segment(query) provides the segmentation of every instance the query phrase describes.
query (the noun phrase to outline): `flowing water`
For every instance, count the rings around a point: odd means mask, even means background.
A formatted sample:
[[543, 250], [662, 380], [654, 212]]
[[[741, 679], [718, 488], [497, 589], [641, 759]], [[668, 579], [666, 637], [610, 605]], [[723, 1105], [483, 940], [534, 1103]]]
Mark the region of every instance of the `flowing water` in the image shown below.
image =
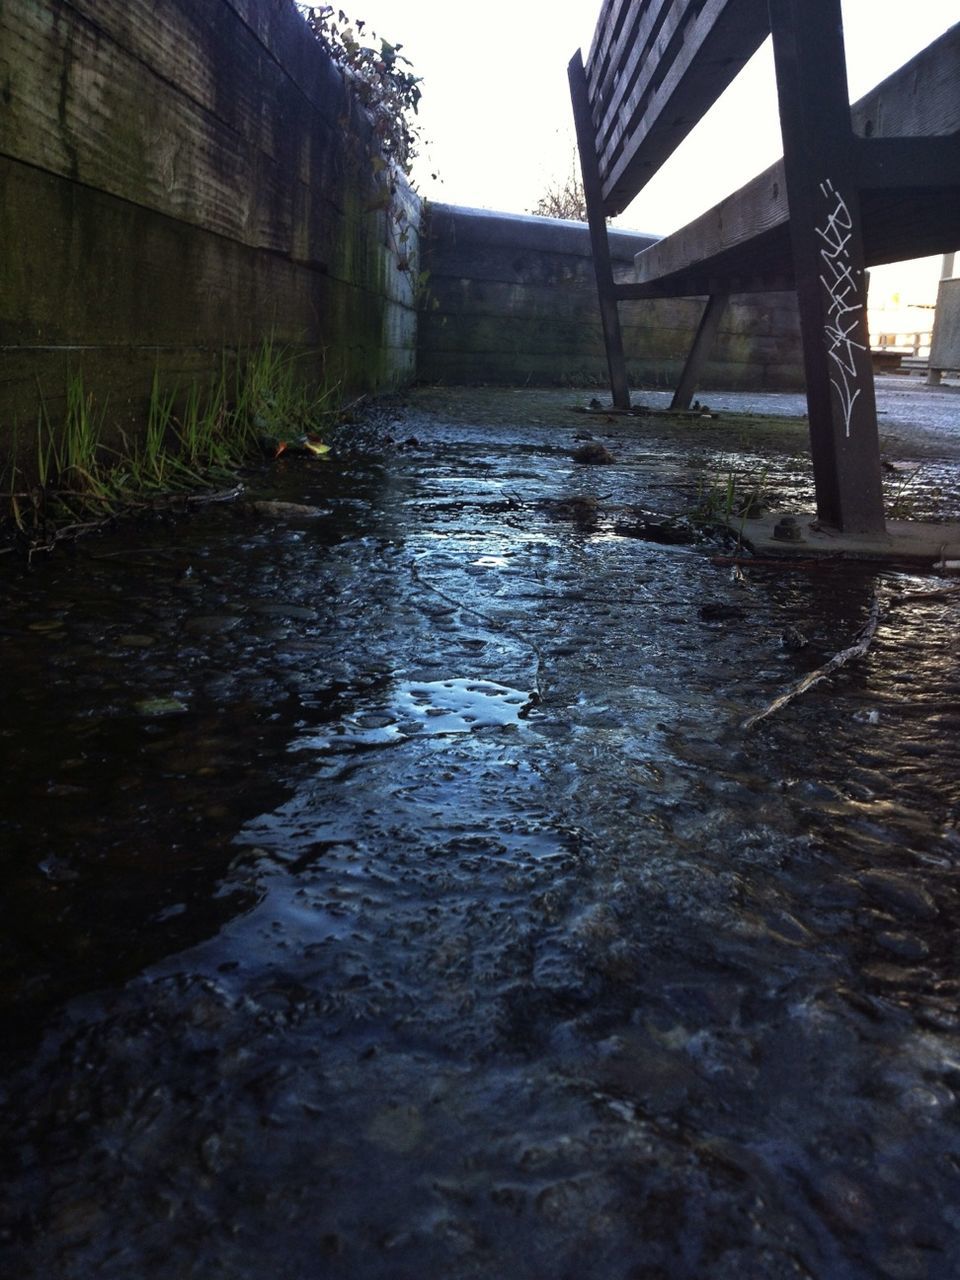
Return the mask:
[[[758, 470], [783, 503], [810, 499], [801, 434], [726, 435], [710, 420], [679, 434], [652, 421], [597, 423], [569, 413], [573, 395], [420, 392], [374, 433], [381, 442], [326, 462], [289, 458], [247, 478], [252, 496], [310, 505], [300, 518], [240, 502], [114, 531], [24, 570], [4, 564], [0, 991], [5, 1012], [0, 1261], [17, 1280], [340, 1280], [638, 1280], [780, 1278], [923, 1280], [960, 1275], [960, 961], [956, 924], [960, 902], [960, 601], [937, 579], [843, 564], [802, 569], [717, 563], [721, 544], [651, 541], [643, 512], [680, 513], [731, 467]], [[747, 732], [741, 722], [852, 641], [878, 598], [881, 620], [869, 652]], [[957, 458], [926, 445], [914, 498], [922, 511], [957, 510]], [[570, 456], [586, 430], [603, 439], [614, 464], [579, 467]]]

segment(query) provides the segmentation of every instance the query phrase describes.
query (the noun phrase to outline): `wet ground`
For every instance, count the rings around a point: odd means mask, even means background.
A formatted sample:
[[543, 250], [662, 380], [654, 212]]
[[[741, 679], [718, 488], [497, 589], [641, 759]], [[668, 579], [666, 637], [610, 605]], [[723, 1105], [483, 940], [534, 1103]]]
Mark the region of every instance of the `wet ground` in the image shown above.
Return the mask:
[[[420, 391], [354, 428], [358, 445], [327, 462], [290, 457], [247, 477], [247, 498], [94, 537], [25, 570], [3, 557], [2, 998], [4, 1012], [0, 1271], [25, 1280], [340, 1280], [640, 1280], [774, 1278], [937, 1280], [960, 1274], [960, 960], [956, 924], [960, 902], [960, 600], [941, 579], [847, 566], [730, 565], [735, 550], [675, 520], [732, 487], [800, 507], [811, 499], [802, 425], [781, 416], [790, 397], [754, 402], [763, 417], [602, 419], [573, 412], [589, 392]], [[960, 394], [889, 382], [883, 398], [889, 496], [925, 518], [960, 514]], [[868, 653], [747, 732], [742, 721], [852, 641], [878, 598], [881, 620]], [[614, 460], [603, 467], [572, 461], [584, 443], [602, 444]], [[308, 504], [314, 514], [257, 510], [255, 499]]]

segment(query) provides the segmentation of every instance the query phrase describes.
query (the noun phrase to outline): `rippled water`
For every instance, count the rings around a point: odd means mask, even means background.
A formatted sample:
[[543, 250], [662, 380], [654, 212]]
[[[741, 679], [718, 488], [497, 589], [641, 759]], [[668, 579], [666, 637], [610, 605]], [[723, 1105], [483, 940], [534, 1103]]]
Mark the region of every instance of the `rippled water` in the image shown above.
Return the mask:
[[[668, 1277], [948, 1278], [960, 1273], [960, 1024], [956, 930], [960, 849], [960, 599], [909, 597], [943, 587], [938, 580], [838, 566], [799, 571], [714, 563], [710, 544], [664, 545], [614, 532], [636, 524], [634, 506], [668, 514], [688, 508], [709, 469], [759, 458], [779, 493], [808, 499], [810, 480], [791, 443], [773, 458], [738, 439], [661, 437], [648, 422], [604, 427], [614, 465], [580, 468], [569, 457], [582, 426], [559, 396], [422, 393], [388, 429], [406, 445], [323, 464], [292, 459], [249, 482], [265, 495], [316, 506], [325, 515], [273, 521], [243, 505], [122, 531], [5, 581], [2, 997], [10, 1018], [4, 1084], [2, 1246], [16, 1277], [461, 1278], [652, 1280]], [[869, 653], [747, 733], [742, 720], [851, 641], [879, 595], [882, 620]], [[942, 502], [956, 465], [932, 458], [926, 502]]]

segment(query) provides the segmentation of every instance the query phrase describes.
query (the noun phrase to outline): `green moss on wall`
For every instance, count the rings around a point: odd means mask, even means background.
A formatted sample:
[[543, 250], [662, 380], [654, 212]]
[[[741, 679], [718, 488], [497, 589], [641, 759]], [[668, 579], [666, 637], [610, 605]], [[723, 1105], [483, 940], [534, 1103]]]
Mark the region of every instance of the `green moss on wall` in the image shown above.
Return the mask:
[[230, 0], [213, 0], [202, 12], [167, 0], [130, 0], [125, 6], [106, 6], [95, 30], [71, 5], [31, 9], [29, 22], [0, 2], [0, 47], [18, 48], [18, 62], [0, 73], [7, 110], [0, 117], [0, 242], [18, 251], [0, 254], [0, 341], [7, 349], [0, 375], [0, 435], [35, 420], [41, 395], [53, 414], [61, 402], [68, 369], [82, 367], [89, 386], [108, 397], [119, 426], [133, 423], [156, 368], [178, 380], [213, 370], [224, 352], [253, 346], [265, 336], [318, 355], [342, 382], [344, 395], [390, 387], [409, 377], [417, 316], [396, 287], [401, 248], [390, 240], [384, 212], [373, 209], [376, 193], [369, 157], [373, 139], [356, 107], [350, 109], [338, 74], [288, 5], [259, 0], [256, 24], [245, 23]]

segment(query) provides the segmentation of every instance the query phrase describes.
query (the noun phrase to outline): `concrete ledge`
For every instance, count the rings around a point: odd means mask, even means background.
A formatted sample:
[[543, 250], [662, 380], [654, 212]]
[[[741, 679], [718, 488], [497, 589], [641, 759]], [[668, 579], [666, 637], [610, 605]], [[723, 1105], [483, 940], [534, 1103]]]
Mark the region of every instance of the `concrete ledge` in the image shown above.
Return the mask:
[[[812, 513], [788, 514], [772, 513], [759, 519], [745, 521], [731, 519], [727, 526], [742, 538], [743, 543], [757, 555], [794, 558], [832, 558], [885, 563], [907, 563], [930, 568], [950, 562], [960, 562], [960, 522], [931, 523], [888, 520], [886, 536], [843, 533], [820, 525]], [[791, 541], [773, 534], [782, 521], [792, 522], [800, 537]]]
[[[431, 235], [438, 239], [445, 239], [474, 250], [481, 246], [518, 251], [523, 250], [549, 254], [553, 253], [583, 257], [592, 261], [592, 254], [589, 229], [585, 222], [546, 218], [535, 215], [515, 214], [432, 202], [427, 205]], [[632, 266], [636, 253], [656, 243], [659, 238], [655, 235], [615, 229], [609, 231], [611, 255], [615, 262]]]

